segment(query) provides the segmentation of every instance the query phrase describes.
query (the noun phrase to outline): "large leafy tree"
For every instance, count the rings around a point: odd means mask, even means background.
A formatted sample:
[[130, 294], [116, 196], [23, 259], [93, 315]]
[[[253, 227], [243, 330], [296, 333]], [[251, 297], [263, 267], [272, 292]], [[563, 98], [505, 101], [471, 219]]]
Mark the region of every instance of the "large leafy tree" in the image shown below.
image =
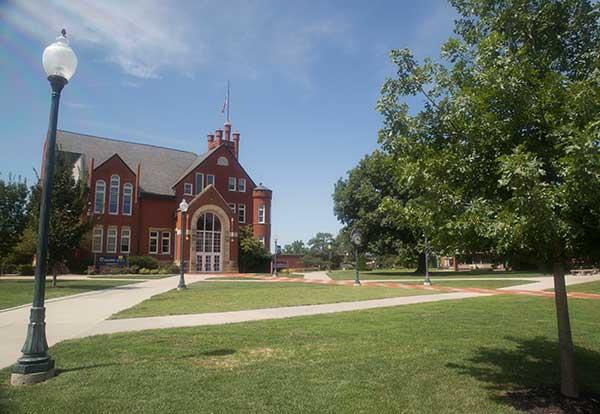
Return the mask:
[[294, 240], [291, 244], [286, 244], [283, 248], [283, 254], [293, 254], [302, 255], [307, 253], [308, 252], [308, 248], [307, 247], [302, 240]]
[[[598, 5], [587, 0], [451, 0], [461, 16], [456, 22], [455, 35], [442, 48], [443, 64], [427, 59], [419, 65], [409, 50], [393, 50], [391, 56], [398, 73], [384, 84], [378, 107], [385, 119], [380, 138], [383, 150], [394, 159], [397, 166], [395, 180], [408, 190], [406, 201], [387, 195], [379, 207], [388, 216], [405, 223], [416, 222], [439, 251], [492, 251], [504, 256], [521, 255], [553, 267], [561, 365], [561, 391], [568, 396], [577, 396], [574, 366], [574, 355], [564, 278], [564, 265], [573, 258], [597, 260], [600, 255], [600, 36]], [[423, 108], [414, 115], [401, 98], [408, 95], [422, 95], [425, 101]]]
[[9, 175], [6, 181], [0, 177], [0, 266], [3, 266], [9, 255], [12, 254], [17, 244], [21, 238], [27, 223], [27, 214], [26, 209], [28, 193], [28, 189], [26, 183]]
[[[54, 172], [53, 187], [51, 198], [50, 220], [48, 238], [48, 267], [53, 273], [53, 286], [55, 286], [57, 273], [73, 259], [75, 252], [89, 228], [89, 224], [85, 216], [88, 206], [88, 189], [85, 179], [76, 180], [73, 175], [72, 165], [64, 153], [58, 151]], [[39, 221], [39, 214], [41, 195], [40, 183], [31, 188], [31, 195], [28, 206], [29, 218], [27, 229], [20, 247], [21, 252], [29, 251], [31, 255], [35, 254]]]

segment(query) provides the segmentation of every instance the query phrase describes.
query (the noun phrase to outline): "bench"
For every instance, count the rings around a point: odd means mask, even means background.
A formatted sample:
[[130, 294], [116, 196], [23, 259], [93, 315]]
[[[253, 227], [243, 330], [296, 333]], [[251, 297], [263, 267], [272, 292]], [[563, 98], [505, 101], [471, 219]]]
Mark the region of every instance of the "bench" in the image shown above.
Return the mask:
[[575, 269], [571, 270], [571, 274], [574, 275], [579, 276], [594, 275], [599, 273], [599, 270], [594, 268], [595, 269]]

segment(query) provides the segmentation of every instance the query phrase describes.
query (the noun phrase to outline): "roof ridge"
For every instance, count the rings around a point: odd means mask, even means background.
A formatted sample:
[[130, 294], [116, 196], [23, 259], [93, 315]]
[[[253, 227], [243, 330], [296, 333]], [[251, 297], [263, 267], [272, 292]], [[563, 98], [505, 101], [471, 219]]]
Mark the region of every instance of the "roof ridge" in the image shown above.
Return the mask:
[[77, 132], [70, 131], [61, 129], [58, 129], [59, 132], [63, 132], [71, 134], [85, 136], [105, 140], [116, 142], [129, 143], [127, 144], [141, 145], [149, 147], [164, 149], [174, 151], [186, 153], [194, 155], [197, 157], [199, 155], [196, 153], [191, 151], [187, 151], [173, 148], [156, 145], [136, 142], [119, 139], [105, 137]]

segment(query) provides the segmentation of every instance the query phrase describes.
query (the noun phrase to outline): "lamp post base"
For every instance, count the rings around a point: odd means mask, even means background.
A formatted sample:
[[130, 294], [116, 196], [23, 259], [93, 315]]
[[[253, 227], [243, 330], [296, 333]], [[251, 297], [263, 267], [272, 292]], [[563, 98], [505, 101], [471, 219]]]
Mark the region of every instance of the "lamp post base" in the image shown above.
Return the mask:
[[55, 375], [55, 363], [53, 359], [49, 357], [33, 362], [25, 361], [25, 357], [18, 360], [16, 364], [12, 366], [11, 385], [19, 386], [20, 385], [30, 385], [45, 381]]
[[16, 386], [31, 385], [43, 382], [55, 376], [56, 373], [54, 367], [48, 371], [29, 374], [24, 374], [12, 373], [10, 382], [12, 386]]
[[433, 284], [429, 281], [424, 281], [423, 285], [426, 286], [430, 286]]
[[179, 291], [187, 289], [187, 286], [185, 285], [181, 285], [177, 287], [178, 292]]
[[360, 287], [361, 285], [362, 284], [358, 281], [355, 281], [354, 284], [355, 287]]

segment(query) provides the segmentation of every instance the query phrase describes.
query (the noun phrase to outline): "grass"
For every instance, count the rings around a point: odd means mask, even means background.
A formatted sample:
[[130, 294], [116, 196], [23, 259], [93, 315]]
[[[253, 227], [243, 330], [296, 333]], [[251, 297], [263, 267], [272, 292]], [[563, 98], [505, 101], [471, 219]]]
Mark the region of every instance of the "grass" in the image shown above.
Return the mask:
[[[460, 272], [444, 271], [430, 271], [430, 277], [434, 280], [457, 278], [479, 278], [483, 277], [490, 278], [521, 277], [542, 277], [551, 275], [537, 272], [501, 272], [485, 271], [464, 271]], [[415, 275], [414, 270], [408, 269], [402, 269], [398, 270], [390, 269], [380, 269], [382, 270], [364, 271], [359, 272], [361, 280], [392, 279], [418, 279], [424, 277], [421, 275]], [[337, 270], [328, 272], [328, 275], [335, 280], [341, 280], [354, 279], [355, 275], [354, 270]]]
[[[594, 281], [596, 282], [591, 282], [579, 284], [575, 285], [567, 286], [567, 291], [570, 292], [592, 293], [596, 294], [600, 294], [600, 281]], [[549, 289], [549, 291], [554, 291], [554, 289]]]
[[[60, 276], [57, 283], [57, 287], [51, 287], [51, 281], [47, 280], [45, 295], [46, 299], [54, 298], [82, 293], [87, 291], [100, 290], [133, 283], [130, 281], [119, 281], [83, 280], [60, 280]], [[33, 296], [33, 288], [34, 284], [33, 280], [0, 280], [0, 309], [4, 309], [26, 304], [31, 303]]]
[[[511, 414], [522, 413], [505, 393], [511, 390], [559, 383], [559, 369], [554, 307], [551, 298], [495, 296], [490, 297], [325, 315], [217, 326], [149, 331], [101, 336], [62, 342], [50, 350], [61, 372], [57, 377], [43, 384], [16, 388], [8, 386], [9, 370], [0, 371], [0, 413], [165, 413], [249, 413], [436, 413]], [[600, 306], [593, 300], [570, 300], [571, 314], [576, 349], [578, 381], [583, 392], [600, 394]]]
[[443, 286], [459, 288], [473, 288], [496, 289], [507, 287], [532, 283], [532, 281], [524, 280], [463, 280], [439, 280], [433, 282], [433, 286]]
[[173, 290], [153, 297], [131, 308], [116, 314], [112, 318], [126, 318], [169, 315], [232, 311], [264, 308], [341, 302], [435, 293], [440, 293], [418, 289], [394, 289], [379, 287], [370, 287], [356, 288], [352, 286], [333, 286], [298, 283], [284, 283], [198, 282], [188, 286], [188, 290], [182, 291]]
[[108, 274], [104, 275], [101, 274], [97, 275], [89, 276], [90, 278], [109, 279], [143, 279], [149, 279], [147, 280], [156, 279], [160, 279], [168, 277], [177, 276], [174, 274], [124, 274], [118, 275]]

